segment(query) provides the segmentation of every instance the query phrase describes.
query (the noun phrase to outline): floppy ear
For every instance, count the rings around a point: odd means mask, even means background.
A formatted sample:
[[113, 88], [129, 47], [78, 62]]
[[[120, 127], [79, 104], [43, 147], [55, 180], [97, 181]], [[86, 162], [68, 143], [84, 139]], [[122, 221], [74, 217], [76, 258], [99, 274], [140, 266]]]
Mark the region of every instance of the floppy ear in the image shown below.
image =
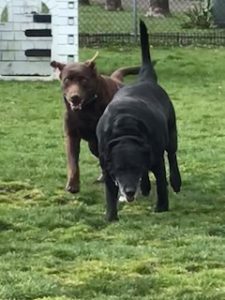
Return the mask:
[[98, 50], [93, 57], [89, 60], [88, 60], [84, 63], [89, 67], [93, 69], [95, 69], [95, 61], [99, 54]]
[[110, 151], [113, 146], [120, 141], [118, 140], [120, 139], [113, 139], [113, 140], [106, 144], [105, 142], [104, 145], [101, 150], [99, 146], [99, 159], [102, 170], [104, 170], [109, 169], [110, 161], [111, 163]]
[[121, 140], [120, 136], [119, 138], [112, 139], [108, 144], [107, 146], [108, 150], [109, 150], [119, 142], [121, 141]]
[[110, 153], [112, 148], [121, 141], [121, 140], [120, 136], [119, 138], [112, 139], [107, 145], [106, 152], [105, 150], [106, 161], [110, 160]]
[[65, 66], [66, 65], [55, 61], [52, 61], [50, 64], [53, 68], [58, 69], [59, 71], [63, 71], [62, 70]]

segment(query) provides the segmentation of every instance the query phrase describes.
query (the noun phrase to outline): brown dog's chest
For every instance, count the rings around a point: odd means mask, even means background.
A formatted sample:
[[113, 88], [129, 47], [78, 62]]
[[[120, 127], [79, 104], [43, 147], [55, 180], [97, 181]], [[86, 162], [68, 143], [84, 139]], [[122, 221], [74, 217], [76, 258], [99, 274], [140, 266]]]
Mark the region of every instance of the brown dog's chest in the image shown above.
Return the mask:
[[95, 137], [96, 133], [95, 134], [97, 124], [100, 117], [99, 115], [97, 118], [97, 116], [89, 114], [81, 114], [83, 115], [79, 115], [77, 119], [77, 127], [79, 134], [81, 138], [87, 140], [87, 141], [91, 140]]
[[66, 124], [69, 130], [70, 131], [75, 133], [79, 135], [79, 137], [87, 141], [90, 141], [96, 138], [96, 128], [98, 121], [102, 114], [104, 109], [99, 108], [94, 106], [84, 110], [73, 112], [74, 113], [69, 113], [68, 116]]

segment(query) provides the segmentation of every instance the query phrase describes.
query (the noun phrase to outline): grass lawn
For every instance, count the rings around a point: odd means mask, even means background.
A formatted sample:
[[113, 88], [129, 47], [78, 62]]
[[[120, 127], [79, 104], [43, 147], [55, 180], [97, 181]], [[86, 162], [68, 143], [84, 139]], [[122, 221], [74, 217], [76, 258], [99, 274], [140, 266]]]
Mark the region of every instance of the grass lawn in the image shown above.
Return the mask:
[[[0, 82], [1, 99], [0, 122], [0, 300], [70, 300], [74, 299], [117, 300], [158, 300], [173, 299], [192, 300], [225, 300], [225, 173], [224, 169], [225, 155], [225, 108], [224, 101], [225, 87], [224, 66], [225, 54], [224, 49], [153, 49], [152, 54], [158, 60], [156, 67], [160, 82], [167, 90], [173, 100], [177, 115], [179, 135], [179, 151], [178, 155], [183, 181], [182, 193], [176, 195], [170, 190], [170, 212], [158, 214], [153, 212], [155, 200], [155, 186], [153, 181], [153, 189], [150, 199], [141, 197], [133, 204], [121, 205], [119, 213], [120, 221], [109, 225], [104, 220], [104, 187], [93, 183], [99, 173], [98, 162], [89, 152], [84, 142], [82, 146], [81, 163], [81, 192], [75, 196], [64, 192], [66, 176], [62, 121], [63, 109], [58, 82]], [[118, 66], [140, 63], [139, 49], [119, 48], [115, 49], [100, 49], [100, 56], [97, 62], [100, 72], [108, 73]], [[89, 58], [94, 54], [95, 49], [81, 49], [80, 55], [82, 60]]]

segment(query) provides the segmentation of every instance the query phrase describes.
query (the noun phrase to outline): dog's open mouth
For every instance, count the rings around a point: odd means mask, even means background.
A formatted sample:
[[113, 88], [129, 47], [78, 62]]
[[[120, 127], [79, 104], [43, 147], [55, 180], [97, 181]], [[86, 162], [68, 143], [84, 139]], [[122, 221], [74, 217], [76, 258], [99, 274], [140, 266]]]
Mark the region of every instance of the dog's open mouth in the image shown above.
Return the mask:
[[119, 202], [125, 202], [129, 203], [133, 202], [136, 198], [138, 193], [138, 189], [129, 188], [125, 190], [121, 184], [120, 184], [119, 180], [114, 180], [115, 184], [115, 185], [119, 187], [119, 199], [118, 197]]
[[81, 99], [76, 99], [76, 101], [72, 100], [69, 102], [70, 106], [72, 111], [81, 110], [82, 110], [82, 108], [84, 100], [80, 98]]
[[134, 196], [130, 197], [126, 196], [128, 202], [133, 202], [135, 198]]
[[81, 110], [82, 108], [82, 103], [76, 104], [76, 105], [72, 103], [70, 103], [70, 106], [72, 111]]
[[72, 111], [81, 110], [87, 106], [90, 105], [98, 99], [98, 95], [97, 94], [93, 94], [95, 95], [89, 97], [83, 98], [77, 95], [70, 98], [67, 98], [65, 95], [65, 98], [69, 104]]

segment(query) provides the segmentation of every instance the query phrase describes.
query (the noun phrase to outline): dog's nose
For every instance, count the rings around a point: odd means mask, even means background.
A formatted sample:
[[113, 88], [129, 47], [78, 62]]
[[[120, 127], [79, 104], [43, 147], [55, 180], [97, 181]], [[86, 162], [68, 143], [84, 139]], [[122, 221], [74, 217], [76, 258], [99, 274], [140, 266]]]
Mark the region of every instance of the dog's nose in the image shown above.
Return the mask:
[[71, 102], [75, 105], [79, 103], [80, 101], [80, 96], [78, 95], [73, 95], [71, 98]]
[[126, 195], [128, 198], [133, 200], [134, 199], [135, 191], [134, 189], [130, 188], [126, 188], [125, 191]]

